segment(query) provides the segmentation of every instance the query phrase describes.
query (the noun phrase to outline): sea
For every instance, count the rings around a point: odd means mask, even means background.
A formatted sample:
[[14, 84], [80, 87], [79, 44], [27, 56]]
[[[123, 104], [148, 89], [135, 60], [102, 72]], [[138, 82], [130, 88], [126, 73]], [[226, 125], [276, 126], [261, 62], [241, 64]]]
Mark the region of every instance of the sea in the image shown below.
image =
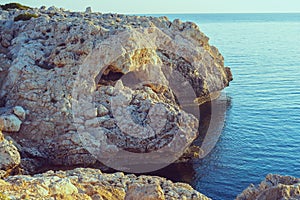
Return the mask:
[[177, 19], [195, 22], [210, 39], [210, 44], [216, 46], [224, 57], [226, 66], [230, 66], [234, 79], [224, 91], [222, 96], [226, 95], [227, 107], [222, 132], [213, 150], [203, 159], [194, 159], [188, 163], [173, 165], [158, 172], [172, 180], [185, 182], [190, 184], [198, 191], [215, 200], [232, 200], [252, 183], [257, 185], [264, 179], [267, 174], [279, 174], [300, 177], [300, 13], [275, 13], [277, 14], [268, 13], [264, 14], [168, 14], [155, 16], [167, 16], [170, 20]]

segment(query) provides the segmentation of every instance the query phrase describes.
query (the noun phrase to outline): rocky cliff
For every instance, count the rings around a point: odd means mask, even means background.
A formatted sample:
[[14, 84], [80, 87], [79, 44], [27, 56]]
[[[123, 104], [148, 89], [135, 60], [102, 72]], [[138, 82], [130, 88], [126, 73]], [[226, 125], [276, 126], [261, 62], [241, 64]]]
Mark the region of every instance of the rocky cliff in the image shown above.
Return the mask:
[[[189, 146], [198, 135], [198, 105], [216, 98], [221, 90], [233, 79], [229, 68], [224, 67], [223, 57], [215, 47], [209, 45], [208, 39], [199, 29], [196, 24], [189, 22], [184, 23], [179, 20], [169, 21], [165, 16], [160, 18], [111, 14], [92, 13], [89, 8], [84, 12], [73, 12], [53, 7], [36, 9], [16, 4], [10, 4], [0, 7], [0, 177], [0, 199], [162, 199], [209, 199], [186, 184], [174, 183], [163, 178], [119, 173], [105, 174], [96, 169], [84, 168], [55, 172], [51, 170], [44, 173], [36, 173], [41, 170], [80, 166], [102, 167], [106, 166], [125, 171], [151, 170], [175, 161], [188, 154], [202, 153], [200, 148]], [[237, 200], [266, 199], [299, 199], [299, 179], [293, 177], [274, 175], [268, 175], [264, 181], [258, 186], [251, 185], [238, 196]], [[36, 175], [19, 175], [30, 173]], [[146, 169], [146, 164], [152, 167]], [[142, 166], [134, 167], [138, 163]]]
[[71, 171], [51, 171], [33, 176], [26, 175], [8, 176], [14, 174], [33, 174], [50, 169], [73, 168], [77, 166], [89, 166], [104, 169], [108, 167], [127, 172], [146, 172], [161, 168], [184, 157], [201, 154], [199, 147], [189, 147], [198, 136], [199, 104], [215, 99], [232, 79], [230, 69], [224, 66], [223, 58], [216, 48], [208, 44], [208, 37], [201, 32], [196, 24], [178, 20], [170, 21], [165, 17], [149, 17], [94, 13], [89, 9], [84, 12], [74, 12], [52, 7], [31, 8], [17, 4], [9, 4], [0, 7], [0, 179], [0, 192], [0, 198], [60, 198], [95, 199], [138, 199], [171, 199], [208, 199], [187, 185], [179, 183], [173, 183], [162, 178], [127, 175], [120, 173], [109, 175], [90, 169], [78, 169]]
[[[17, 127], [14, 132], [3, 128], [3, 133], [18, 149], [21, 154], [21, 167], [29, 172], [34, 172], [44, 166], [95, 166], [101, 163], [113, 168], [130, 169], [122, 165], [129, 160], [133, 165], [147, 161], [145, 165], [161, 163], [168, 164], [177, 160], [185, 152], [189, 151], [189, 146], [198, 134], [198, 104], [216, 98], [221, 90], [228, 85], [232, 78], [229, 68], [225, 68], [222, 56], [215, 47], [209, 45], [208, 38], [201, 32], [196, 24], [189, 22], [184, 23], [179, 20], [170, 21], [165, 17], [148, 17], [111, 14], [92, 13], [89, 9], [85, 12], [73, 12], [53, 7], [36, 9], [24, 7], [3, 7], [0, 11], [0, 78], [0, 95], [2, 110], [9, 110], [17, 106], [23, 108], [27, 118], [15, 120]], [[115, 160], [105, 163], [113, 157], [121, 161], [115, 165]], [[145, 153], [146, 157], [136, 157], [135, 153]], [[125, 151], [128, 160], [122, 161]], [[93, 141], [105, 141], [98, 145]]]

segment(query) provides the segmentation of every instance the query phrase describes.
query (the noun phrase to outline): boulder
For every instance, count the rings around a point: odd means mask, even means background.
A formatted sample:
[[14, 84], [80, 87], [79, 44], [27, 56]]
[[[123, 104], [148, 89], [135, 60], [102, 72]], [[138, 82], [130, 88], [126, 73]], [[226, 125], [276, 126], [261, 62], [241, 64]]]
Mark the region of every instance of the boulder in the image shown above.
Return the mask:
[[18, 132], [20, 129], [21, 123], [22, 123], [20, 119], [17, 116], [13, 115], [1, 115], [0, 118], [0, 127], [1, 125], [3, 127], [2, 131], [9, 132]]
[[21, 159], [20, 154], [17, 148], [12, 140], [7, 140], [4, 136], [2, 132], [2, 131], [11, 133], [19, 131], [22, 123], [23, 122], [19, 119], [25, 119], [26, 114], [23, 108], [19, 106], [15, 106], [17, 107], [9, 108], [0, 108], [0, 178], [9, 175], [14, 169], [20, 165]]
[[165, 200], [164, 193], [160, 186], [155, 184], [146, 184], [148, 185], [140, 184], [132, 184], [128, 186], [128, 190], [125, 197], [125, 200], [133, 200], [137, 199], [144, 200]]
[[3, 136], [1, 130], [0, 131], [0, 178], [9, 173], [8, 171], [11, 170], [19, 165], [21, 160], [20, 157], [20, 155], [17, 149], [12, 143], [12, 142], [6, 140]]
[[295, 177], [270, 174], [266, 176], [266, 178], [257, 186], [256, 186], [252, 184], [247, 188], [239, 195], [238, 195], [236, 199], [239, 200], [257, 200], [276, 199], [289, 200], [300, 199], [300, 179]]

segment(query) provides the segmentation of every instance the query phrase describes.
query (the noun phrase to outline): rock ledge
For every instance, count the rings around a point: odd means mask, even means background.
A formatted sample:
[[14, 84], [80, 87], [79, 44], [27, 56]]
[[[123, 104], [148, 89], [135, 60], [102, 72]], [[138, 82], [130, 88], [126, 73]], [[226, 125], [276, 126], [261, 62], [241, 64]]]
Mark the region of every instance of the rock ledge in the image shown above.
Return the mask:
[[86, 168], [77, 168], [77, 169], [66, 171], [49, 171], [45, 173], [32, 176], [18, 175], [20, 176], [12, 176], [0, 181], [0, 200], [2, 196], [11, 199], [55, 199], [102, 200], [106, 199], [113, 200], [119, 200], [123, 199], [128, 200], [175, 200], [179, 199], [202, 200], [207, 200], [211, 199], [194, 190], [191, 186], [183, 183], [174, 183], [164, 178], [146, 176], [124, 175], [123, 173], [105, 174], [100, 171], [101, 170]]
[[268, 199], [277, 200], [293, 200], [300, 199], [300, 179], [294, 177], [269, 174], [266, 177], [259, 185], [260, 186], [256, 186], [252, 184], [239, 195], [238, 195], [236, 199], [239, 200], [264, 200]]

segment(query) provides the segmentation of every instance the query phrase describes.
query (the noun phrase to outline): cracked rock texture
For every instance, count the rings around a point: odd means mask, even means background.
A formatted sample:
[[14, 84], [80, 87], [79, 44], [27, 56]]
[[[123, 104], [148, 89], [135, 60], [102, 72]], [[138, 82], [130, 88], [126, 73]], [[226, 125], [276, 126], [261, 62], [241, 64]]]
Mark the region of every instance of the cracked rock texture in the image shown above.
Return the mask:
[[266, 200], [270, 199], [275, 200], [293, 200], [300, 199], [300, 179], [295, 177], [270, 174], [266, 176], [265, 180], [262, 181], [259, 186], [255, 186], [252, 184], [239, 195], [238, 195], [236, 199], [239, 200]]
[[86, 168], [77, 168], [77, 169], [66, 171], [49, 171], [45, 173], [32, 176], [26, 175], [12, 176], [0, 181], [0, 198], [5, 197], [11, 199], [59, 199], [100, 200], [104, 199], [115, 200], [125, 199], [126, 200], [173, 200], [182, 199], [205, 200], [211, 199], [196, 191], [188, 185], [183, 183], [174, 183], [164, 178], [145, 176], [136, 176], [131, 174], [125, 175], [123, 173], [105, 174], [99, 170]]
[[5, 139], [4, 138], [1, 131], [0, 132], [0, 178], [5, 177], [3, 176], [9, 175], [10, 171], [16, 167], [20, 164], [20, 155], [16, 147], [9, 141]]
[[0, 178], [1, 178], [10, 174], [14, 169], [18, 167], [21, 161], [20, 153], [19, 152], [17, 148], [13, 143], [13, 141], [8, 139], [4, 137], [2, 131], [9, 132], [12, 134], [16, 134], [20, 129], [22, 122], [21, 120], [25, 120], [26, 114], [26, 112], [22, 107], [18, 106], [14, 106], [16, 107], [6, 108], [0, 108]]
[[[147, 153], [167, 146], [178, 133], [182, 149], [177, 148], [178, 144], [170, 145], [169, 152], [177, 158], [182, 151], [188, 151], [188, 147], [198, 135], [198, 122], [197, 115], [183, 109], [185, 103], [179, 102], [180, 88], [190, 85], [195, 95], [187, 104], [196, 100], [202, 103], [218, 96], [218, 92], [228, 85], [232, 78], [229, 68], [225, 68], [223, 58], [216, 48], [209, 45], [208, 38], [199, 29], [197, 25], [191, 22], [184, 23], [179, 20], [170, 21], [165, 17], [149, 17], [94, 13], [89, 9], [85, 12], [74, 12], [52, 7], [48, 8], [43, 7], [28, 9], [0, 9], [0, 105], [3, 109], [14, 108], [13, 114], [0, 116], [0, 125], [4, 123], [3, 134], [12, 139], [22, 156], [21, 167], [32, 174], [45, 166], [95, 166], [99, 164], [97, 160], [85, 147], [93, 145], [93, 137], [84, 139], [78, 134], [78, 130], [96, 129], [100, 127], [104, 130], [104, 137], [113, 147], [102, 151], [109, 154], [119, 148], [134, 153]], [[74, 103], [79, 99], [74, 94], [74, 87], [80, 88], [75, 82], [84, 75], [88, 75], [94, 80], [76, 94], [87, 94], [91, 89], [94, 93], [91, 100], [93, 107], [88, 104], [82, 106], [83, 115], [74, 119]], [[116, 102], [123, 101], [123, 111], [112, 108], [112, 99]], [[170, 76], [175, 70], [178, 74], [173, 79], [177, 77], [179, 81], [169, 82]], [[125, 109], [128, 117], [118, 118], [115, 113], [122, 114]], [[182, 84], [177, 91], [170, 86], [179, 82]], [[89, 65], [97, 66], [103, 64], [103, 68], [91, 70]], [[142, 84], [136, 84], [145, 80], [149, 82]], [[161, 131], [150, 131], [158, 128]], [[156, 159], [149, 159], [150, 163]], [[129, 131], [133, 134], [125, 133]]]

